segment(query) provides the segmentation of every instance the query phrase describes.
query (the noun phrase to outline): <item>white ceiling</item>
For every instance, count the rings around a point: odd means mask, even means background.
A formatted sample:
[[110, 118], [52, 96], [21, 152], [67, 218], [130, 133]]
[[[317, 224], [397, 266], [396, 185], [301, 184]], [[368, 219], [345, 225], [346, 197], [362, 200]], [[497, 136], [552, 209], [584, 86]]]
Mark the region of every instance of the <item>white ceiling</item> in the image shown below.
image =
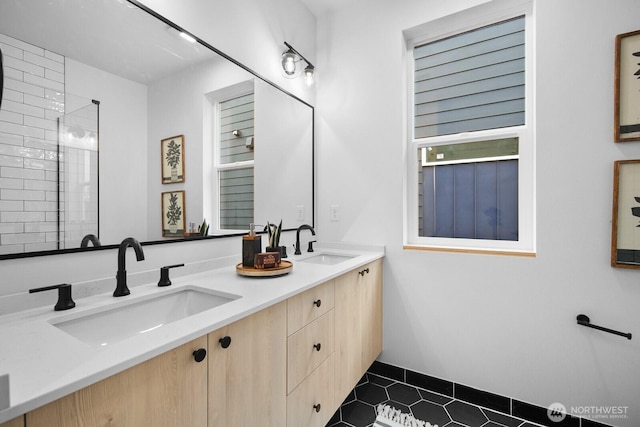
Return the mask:
[[[197, 44], [187, 47], [174, 30], [124, 1], [105, 2], [100, 0], [67, 0], [56, 2], [37, 0], [0, 0], [0, 28], [3, 33], [103, 70], [143, 83], [148, 83], [189, 65], [211, 59], [217, 55]], [[354, 3], [359, 0], [300, 0], [316, 17], [332, 13]], [[146, 55], [139, 55], [142, 50]]]
[[354, 3], [359, 0], [298, 0], [303, 4], [317, 17], [334, 12]]
[[10, 36], [102, 70], [145, 84], [171, 74], [190, 65], [219, 58], [210, 50], [196, 43], [189, 43], [179, 37], [177, 31], [134, 6], [122, 1], [107, 2], [98, 0], [66, 0], [57, 2], [38, 0], [0, 0], [0, 32]]

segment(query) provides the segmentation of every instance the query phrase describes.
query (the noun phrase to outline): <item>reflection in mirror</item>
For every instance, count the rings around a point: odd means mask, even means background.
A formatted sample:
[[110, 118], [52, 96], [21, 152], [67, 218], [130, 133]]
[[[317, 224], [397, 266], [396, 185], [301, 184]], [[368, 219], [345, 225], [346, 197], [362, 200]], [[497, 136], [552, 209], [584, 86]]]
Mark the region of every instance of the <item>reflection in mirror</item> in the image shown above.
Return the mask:
[[[130, 235], [141, 241], [178, 240], [162, 238], [162, 192], [184, 191], [185, 238], [206, 219], [212, 234], [221, 236], [246, 232], [249, 223], [280, 222], [288, 230], [313, 221], [313, 108], [223, 55], [203, 41], [190, 42], [180, 37], [179, 28], [134, 2], [123, 0], [3, 0], [0, 4], [0, 42], [4, 66], [4, 92], [0, 112], [0, 248], [0, 258], [79, 248], [84, 237], [91, 235], [104, 246], [114, 245]], [[163, 184], [161, 140], [183, 134], [184, 181]]]
[[45, 181], [46, 186], [58, 193], [48, 198], [56, 200], [57, 222], [56, 228], [57, 234], [58, 249], [63, 249], [68, 247], [75, 248], [86, 237], [91, 240], [90, 236], [99, 236], [98, 195], [98, 131], [99, 105], [98, 101], [94, 101], [89, 104], [65, 114], [58, 119], [57, 171], [56, 176], [57, 181]]

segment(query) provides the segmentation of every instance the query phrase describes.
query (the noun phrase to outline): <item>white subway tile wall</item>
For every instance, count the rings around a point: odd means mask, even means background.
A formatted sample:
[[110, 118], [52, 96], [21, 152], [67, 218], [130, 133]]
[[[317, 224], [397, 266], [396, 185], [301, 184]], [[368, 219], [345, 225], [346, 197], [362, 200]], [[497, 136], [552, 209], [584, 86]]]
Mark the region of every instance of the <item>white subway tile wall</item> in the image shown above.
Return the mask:
[[4, 75], [4, 91], [0, 113], [0, 254], [16, 253], [58, 249], [58, 207], [57, 120], [64, 112], [65, 57], [7, 36], [0, 33], [0, 45], [3, 53]]

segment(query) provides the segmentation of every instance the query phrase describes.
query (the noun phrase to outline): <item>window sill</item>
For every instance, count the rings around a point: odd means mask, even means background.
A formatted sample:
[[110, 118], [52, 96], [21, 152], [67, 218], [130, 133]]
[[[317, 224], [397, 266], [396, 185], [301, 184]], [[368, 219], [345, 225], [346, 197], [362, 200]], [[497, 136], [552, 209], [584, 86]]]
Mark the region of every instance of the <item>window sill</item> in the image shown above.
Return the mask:
[[536, 252], [520, 251], [514, 251], [499, 249], [486, 249], [464, 248], [437, 247], [431, 246], [409, 245], [403, 245], [403, 250], [414, 250], [438, 252], [462, 253], [473, 254], [496, 255], [507, 256], [527, 257], [536, 258]]

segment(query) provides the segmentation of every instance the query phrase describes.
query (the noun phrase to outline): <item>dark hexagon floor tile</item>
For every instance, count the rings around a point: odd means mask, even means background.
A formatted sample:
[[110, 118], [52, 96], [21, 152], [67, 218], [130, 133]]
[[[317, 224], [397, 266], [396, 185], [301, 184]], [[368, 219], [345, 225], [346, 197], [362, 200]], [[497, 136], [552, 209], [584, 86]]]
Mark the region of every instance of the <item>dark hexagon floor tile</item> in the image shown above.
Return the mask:
[[404, 404], [391, 400], [387, 400], [389, 401], [381, 402], [381, 403], [385, 405], [388, 405], [404, 413], [408, 413], [410, 414], [412, 413], [410, 407]]
[[330, 426], [331, 426], [341, 421], [341, 411], [339, 407], [338, 410], [337, 410], [329, 421], [327, 425]]
[[375, 374], [369, 373], [367, 373], [368, 378], [370, 383], [371, 382], [385, 387], [395, 383], [395, 381], [389, 379]]
[[344, 400], [342, 404], [343, 405], [349, 402], [356, 400], [355, 391], [355, 389], [354, 388]]
[[522, 424], [522, 420], [515, 418], [511, 417], [508, 415], [494, 411], [485, 408], [481, 408], [487, 418], [491, 421], [501, 426], [510, 427], [517, 427]]
[[444, 405], [454, 400], [453, 398], [428, 391], [422, 389], [418, 389], [422, 399], [435, 403], [442, 405]]
[[347, 404], [342, 407], [342, 421], [350, 424], [356, 427], [367, 427], [375, 421], [376, 415], [375, 408], [372, 406], [360, 401], [355, 401]]
[[411, 405], [419, 401], [422, 398], [418, 392], [417, 388], [401, 383], [397, 383], [387, 387], [387, 391], [390, 399], [403, 403], [407, 405]]
[[365, 373], [360, 379], [356, 385], [364, 384], [365, 383], [369, 381], [368, 378], [367, 373]]
[[451, 422], [451, 419], [443, 406], [423, 400], [411, 405], [411, 410], [414, 416], [418, 419], [432, 424], [436, 424], [439, 426], [444, 426]]
[[464, 402], [455, 400], [444, 406], [451, 416], [452, 420], [468, 426], [469, 427], [479, 427], [487, 423], [488, 419], [478, 407]]
[[387, 392], [383, 387], [373, 383], [368, 382], [360, 385], [356, 387], [355, 392], [356, 397], [359, 401], [363, 401], [372, 405], [376, 405], [389, 399]]

